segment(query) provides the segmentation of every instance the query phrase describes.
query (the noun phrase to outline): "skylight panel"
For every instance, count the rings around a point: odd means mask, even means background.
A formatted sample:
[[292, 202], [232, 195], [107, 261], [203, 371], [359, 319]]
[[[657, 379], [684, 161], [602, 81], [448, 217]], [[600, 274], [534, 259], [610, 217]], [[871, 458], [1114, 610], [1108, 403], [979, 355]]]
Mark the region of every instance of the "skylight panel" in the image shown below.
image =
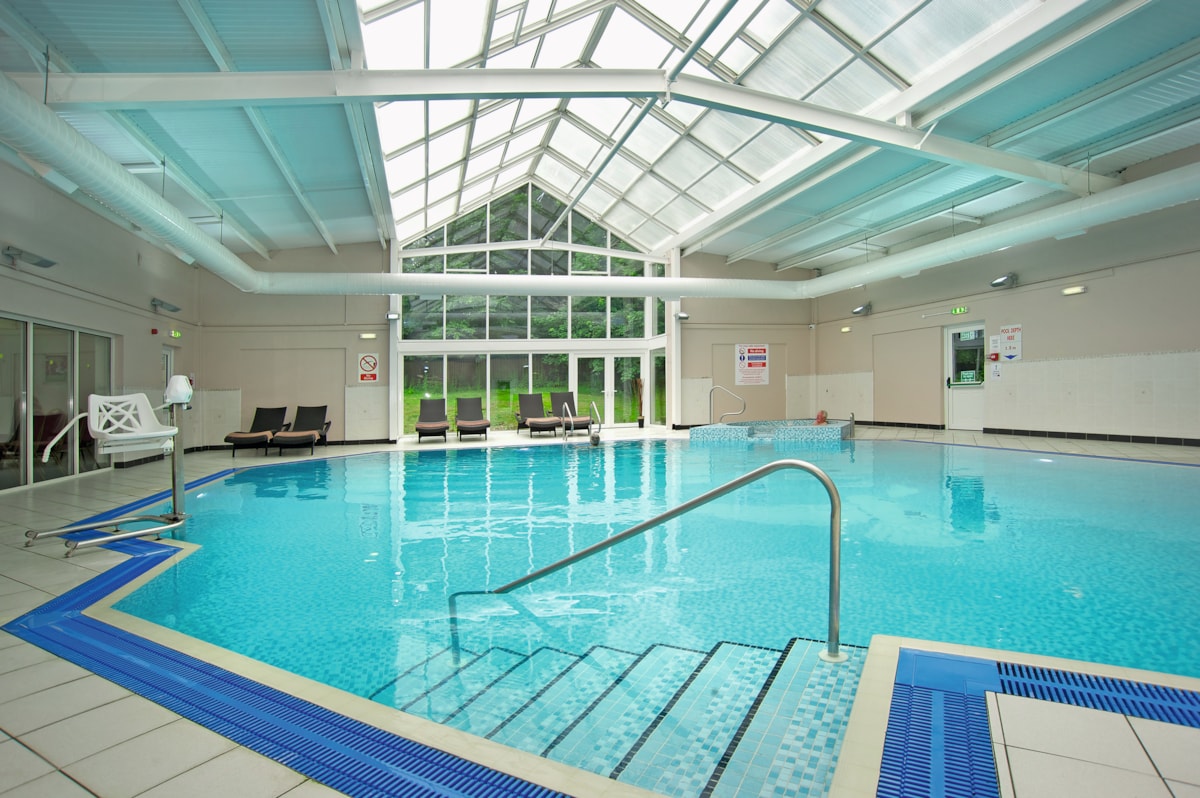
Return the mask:
[[517, 115], [516, 124], [519, 127], [555, 110], [560, 101], [553, 98], [526, 98], [520, 101], [520, 109]]
[[741, 2], [736, 5], [722, 20], [705, 42], [704, 49], [711, 53], [718, 53], [732, 41], [736, 41], [737, 34], [755, 10], [757, 4]]
[[585, 168], [592, 164], [593, 159], [600, 148], [600, 143], [587, 133], [565, 118], [559, 120], [549, 146], [580, 167]]
[[424, 104], [416, 101], [397, 101], [376, 106], [376, 118], [379, 131], [381, 147], [384, 153], [390, 153], [424, 138]]
[[429, 66], [434, 69], [454, 67], [479, 56], [488, 4], [486, 0], [456, 0], [452, 3], [440, 2], [429, 3], [431, 17], [429, 33]]
[[671, 49], [671, 44], [618, 7], [613, 13], [596, 48], [592, 60], [601, 68], [641, 68], [654, 69], [661, 68], [664, 60]]
[[720, 54], [720, 62], [739, 75], [759, 56], [759, 51], [747, 43], [740, 37], [733, 42]]
[[435, 137], [430, 138], [428, 143], [430, 172], [436, 172], [464, 158], [466, 132], [466, 128], [459, 128]]
[[524, 157], [529, 152], [539, 148], [542, 144], [546, 131], [547, 126], [543, 124], [535, 127], [511, 139], [507, 145], [505, 161], [509, 162], [516, 158]]
[[818, 25], [806, 19], [772, 48], [758, 64], [744, 75], [743, 82], [746, 86], [790, 98], [805, 98], [832, 71], [848, 59], [850, 52]]
[[687, 194], [710, 209], [715, 209], [747, 189], [752, 185], [727, 166], [721, 165], [690, 186]]
[[655, 220], [677, 231], [687, 226], [705, 215], [705, 209], [681, 194], [655, 213]]
[[431, 131], [439, 131], [458, 123], [465, 122], [472, 114], [472, 103], [467, 100], [438, 100], [428, 102], [429, 112], [429, 127]]
[[629, 113], [632, 106], [629, 101], [617, 98], [581, 98], [572, 98], [567, 105], [567, 110], [586, 122], [606, 136], [612, 136], [617, 127]]
[[617, 154], [608, 164], [601, 173], [601, 178], [615, 190], [621, 192], [625, 191], [631, 184], [641, 176], [643, 170], [624, 156]]
[[768, 123], [748, 117], [721, 111], [710, 110], [692, 129], [691, 135], [717, 153], [725, 158], [767, 127]]
[[786, 0], [770, 0], [749, 22], [746, 27], [746, 31], [758, 41], [769, 46], [783, 32], [792, 24], [798, 12], [794, 6]]
[[490, 68], [532, 68], [537, 51], [538, 40], [534, 39], [520, 45], [489, 54], [487, 65]]
[[435, 202], [449, 196], [457, 195], [461, 188], [461, 179], [462, 171], [461, 167], [455, 167], [433, 177], [427, 182], [428, 190], [428, 195], [430, 202]]
[[517, 101], [512, 101], [492, 111], [475, 116], [472, 146], [476, 149], [505, 135], [511, 133], [518, 105]]
[[824, 17], [854, 40], [864, 44], [873, 40], [903, 15], [909, 12], [912, 6], [911, 0], [825, 0], [820, 7]]
[[458, 210], [457, 195], [438, 203], [432, 204], [427, 208], [427, 219], [426, 228], [445, 223], [455, 216]]
[[684, 137], [668, 150], [655, 166], [654, 171], [662, 174], [665, 178], [678, 187], [685, 188], [717, 165], [718, 161], [700, 147]]
[[587, 214], [594, 218], [598, 218], [604, 214], [617, 198], [597, 182], [594, 182], [580, 198], [578, 206], [589, 213]]
[[421, 233], [425, 229], [423, 213], [417, 216], [404, 219], [397, 219], [395, 222], [395, 234], [397, 239], [402, 241], [407, 240]]
[[1002, 27], [1013, 13], [1032, 4], [1025, 0], [990, 0], [986, 3], [932, 3], [907, 20], [873, 48], [873, 52], [885, 63], [911, 83], [934, 70], [938, 65], [957, 56], [994, 29]]
[[651, 116], [647, 116], [638, 125], [628, 139], [626, 145], [629, 150], [647, 162], [653, 163], [675, 140], [676, 134], [664, 124]]
[[372, 69], [420, 69], [424, 67], [424, 52], [425, 44], [423, 36], [424, 27], [423, 6], [416, 5], [402, 11], [387, 15], [362, 27], [364, 51], [366, 64]]
[[394, 218], [405, 218], [415, 213], [425, 205], [425, 198], [424, 183], [421, 184], [399, 194], [391, 199], [392, 214]]
[[648, 219], [633, 232], [630, 238], [643, 249], [648, 252], [654, 251], [660, 248], [665, 241], [673, 236], [675, 232], [658, 223], [653, 219]]
[[563, 163], [552, 153], [548, 153], [539, 160], [534, 172], [534, 178], [554, 189], [559, 193], [566, 196], [571, 196], [575, 187], [580, 181], [579, 173]]
[[611, 208], [602, 221], [612, 230], [627, 238], [629, 237], [629, 231], [636, 229], [646, 218], [645, 214], [624, 201], [619, 201]]
[[766, 176], [775, 171], [789, 160], [810, 147], [807, 143], [787, 128], [780, 125], [772, 125], [729, 159], [736, 166], [760, 181]]
[[659, 107], [660, 112], [672, 117], [678, 123], [681, 128], [686, 128], [693, 122], [706, 110], [701, 106], [690, 103], [677, 101], [673, 101]]
[[514, 9], [505, 13], [504, 11], [498, 10], [493, 22], [491, 34], [491, 42], [495, 43], [509, 39], [514, 36], [519, 15]]
[[508, 166], [501, 171], [497, 177], [496, 182], [496, 186], [505, 186], [528, 177], [533, 158], [529, 157]]
[[899, 90], [876, 71], [860, 60], [856, 60], [808, 99], [823, 106], [855, 113], [860, 113], [866, 109], [897, 94]]
[[490, 195], [494, 187], [494, 179], [487, 179], [470, 186], [464, 187], [461, 193], [461, 203], [464, 205], [473, 205]]
[[466, 178], [469, 182], [500, 166], [504, 150], [502, 146], [498, 146], [472, 154], [467, 163], [466, 172]]
[[652, 174], [646, 174], [625, 193], [626, 198], [631, 202], [651, 213], [655, 213], [677, 195], [677, 191], [660, 180]]
[[542, 68], [561, 68], [570, 66], [580, 61], [583, 51], [595, 25], [596, 15], [590, 15], [565, 26], [548, 32], [542, 36], [542, 43], [535, 66]]
[[419, 146], [384, 161], [388, 185], [393, 190], [400, 190], [424, 179], [425, 175], [425, 146]]

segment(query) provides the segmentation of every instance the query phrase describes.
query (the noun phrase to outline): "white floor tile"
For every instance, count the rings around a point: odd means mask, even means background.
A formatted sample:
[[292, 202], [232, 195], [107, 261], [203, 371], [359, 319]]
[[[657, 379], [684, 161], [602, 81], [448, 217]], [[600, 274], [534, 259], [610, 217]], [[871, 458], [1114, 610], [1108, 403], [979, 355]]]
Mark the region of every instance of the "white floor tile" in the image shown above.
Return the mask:
[[32, 781], [26, 783], [10, 791], [3, 793], [3, 798], [94, 798], [94, 795], [69, 778], [58, 771], [54, 771]]
[[236, 748], [175, 777], [142, 794], [140, 798], [209, 798], [222, 795], [235, 795], [241, 798], [274, 798], [305, 782], [305, 777], [286, 767], [246, 749]]
[[24, 746], [19, 741], [11, 739], [0, 743], [0, 792], [19, 786], [54, 771], [51, 765]]
[[1012, 757], [1014, 748], [1040, 752], [1102, 764], [1131, 771], [1154, 774], [1154, 768], [1125, 717], [1119, 714], [1014, 696], [997, 695], [1005, 743]]
[[0, 725], [14, 736], [19, 736], [130, 695], [129, 691], [101, 677], [90, 674], [83, 678], [78, 679], [18, 698], [0, 705]]
[[1138, 718], [1129, 718], [1131, 725], [1154, 764], [1164, 779], [1200, 786], [1200, 729]]
[[89, 676], [90, 672], [64, 660], [54, 659], [48, 662], [34, 664], [16, 670], [0, 674], [0, 710], [7, 702], [62, 684]]
[[22, 736], [22, 741], [39, 754], [60, 768], [179, 719], [178, 715], [147, 699], [133, 694], [120, 699], [59, 721]]
[[117, 745], [63, 768], [66, 773], [97, 794], [113, 798], [132, 798], [235, 747], [234, 743], [187, 720], [180, 720]]
[[1016, 798], [1134, 798], [1173, 798], [1166, 786], [1156, 775], [1126, 770], [1088, 761], [1010, 747], [1008, 753]]

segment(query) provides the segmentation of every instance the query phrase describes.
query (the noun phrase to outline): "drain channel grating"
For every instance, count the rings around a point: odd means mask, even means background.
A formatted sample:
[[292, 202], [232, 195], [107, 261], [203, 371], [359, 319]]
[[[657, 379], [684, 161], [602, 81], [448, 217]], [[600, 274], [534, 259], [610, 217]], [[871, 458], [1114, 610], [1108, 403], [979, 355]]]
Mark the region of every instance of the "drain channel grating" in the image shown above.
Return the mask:
[[1152, 684], [1052, 669], [998, 662], [1003, 693], [1007, 694], [1102, 710], [1200, 729], [1200, 693]]
[[127, 551], [141, 553], [3, 627], [8, 632], [109, 679], [247, 747], [284, 764], [313, 779], [353, 796], [526, 796], [548, 798], [561, 794], [401, 737], [302, 700], [82, 615], [81, 611], [102, 596], [175, 552], [162, 544], [125, 541]]

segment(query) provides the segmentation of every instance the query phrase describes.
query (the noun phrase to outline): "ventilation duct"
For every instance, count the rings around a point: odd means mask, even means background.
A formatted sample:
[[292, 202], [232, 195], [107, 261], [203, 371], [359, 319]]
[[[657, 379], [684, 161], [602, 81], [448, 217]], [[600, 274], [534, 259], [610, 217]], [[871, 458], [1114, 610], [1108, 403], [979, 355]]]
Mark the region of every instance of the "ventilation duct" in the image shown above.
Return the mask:
[[0, 73], [0, 139], [23, 155], [48, 165], [140, 227], [189, 256], [205, 268], [244, 292], [271, 294], [310, 295], [467, 294], [689, 297], [761, 299], [801, 299], [814, 298], [983, 255], [1008, 246], [1041, 240], [1200, 199], [1200, 164], [1194, 164], [942, 241], [806, 281], [797, 282], [711, 278], [655, 278], [347, 273], [272, 273], [257, 272], [51, 112], [26, 94], [8, 77]]

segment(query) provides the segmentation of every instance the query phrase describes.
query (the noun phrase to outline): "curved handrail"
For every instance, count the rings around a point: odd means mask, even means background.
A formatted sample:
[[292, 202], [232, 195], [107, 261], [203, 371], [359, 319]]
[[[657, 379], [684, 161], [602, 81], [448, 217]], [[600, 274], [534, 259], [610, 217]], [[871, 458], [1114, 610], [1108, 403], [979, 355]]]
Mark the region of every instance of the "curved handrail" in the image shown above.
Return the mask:
[[598, 409], [594, 399], [591, 403], [591, 410], [596, 421], [596, 429], [592, 436], [596, 439], [598, 439], [602, 430], [602, 416]]
[[[796, 459], [782, 459], [762, 466], [662, 513], [540, 569], [490, 591], [463, 591], [463, 593], [488, 594], [504, 594], [551, 574], [615, 545], [646, 530], [671, 520], [778, 470], [789, 468], [804, 470], [817, 478], [825, 488], [830, 498], [830, 553], [829, 618], [827, 650], [820, 655], [825, 660], [835, 662], [845, 661], [846, 655], [839, 652], [840, 638], [840, 546], [841, 500], [835, 485], [825, 472], [811, 463]], [[451, 622], [452, 632], [456, 630], [456, 593], [450, 597]]]
[[724, 418], [728, 416], [734, 416], [743, 414], [746, 410], [747, 405], [744, 398], [734, 393], [724, 386], [714, 385], [709, 392], [710, 413], [709, 414], [709, 423], [713, 423], [714, 405], [714, 401], [713, 392], [719, 389], [723, 391], [741, 402], [742, 407], [739, 411], [723, 413], [716, 423], [722, 423]]

